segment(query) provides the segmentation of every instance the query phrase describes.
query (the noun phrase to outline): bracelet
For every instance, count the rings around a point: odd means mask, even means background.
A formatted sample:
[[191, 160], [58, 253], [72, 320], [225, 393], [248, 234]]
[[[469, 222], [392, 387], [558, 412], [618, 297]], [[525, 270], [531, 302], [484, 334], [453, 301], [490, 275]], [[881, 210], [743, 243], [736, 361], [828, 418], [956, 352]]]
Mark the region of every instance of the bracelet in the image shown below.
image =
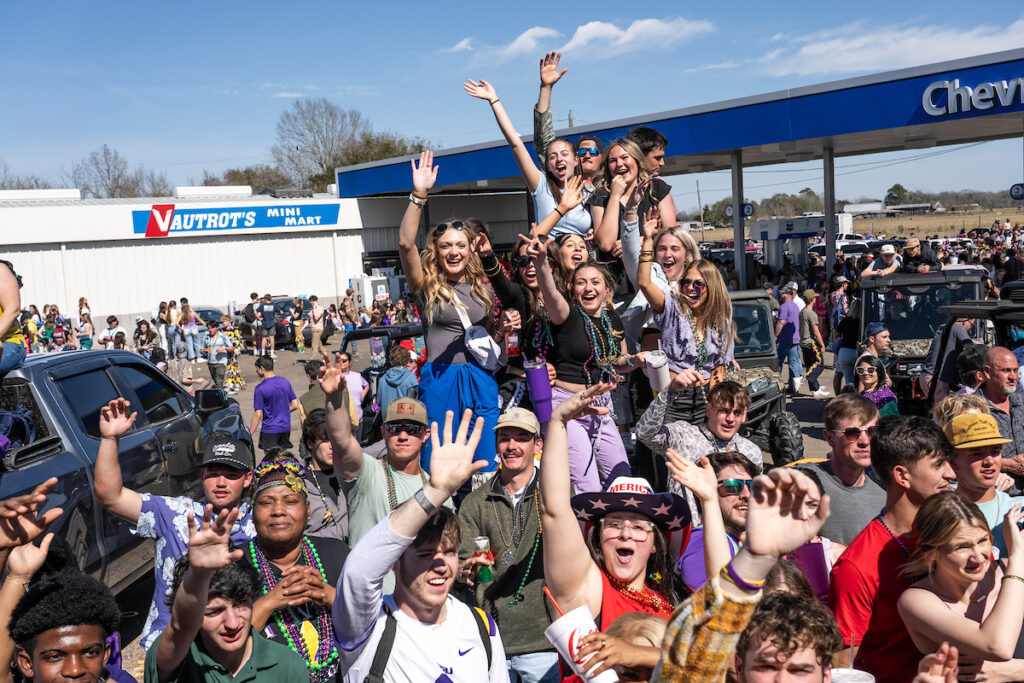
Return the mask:
[[640, 256], [654, 256], [654, 251], [652, 250], [641, 250], [639, 253]]
[[560, 217], [564, 218], [565, 216], [565, 214], [559, 210], [558, 206], [554, 207], [554, 211], [559, 214]]
[[415, 193], [411, 193], [409, 196], [409, 201], [414, 204], [421, 207], [425, 207], [427, 204], [426, 198], [420, 198], [415, 195]]
[[488, 101], [493, 105], [497, 103], [500, 102], [500, 98], [497, 98], [493, 101]]
[[751, 582], [745, 580], [738, 574], [730, 561], [729, 563], [724, 566], [720, 572], [722, 577], [731, 583], [744, 590], [755, 591], [762, 589], [766, 582], [766, 578], [759, 581]]
[[422, 488], [415, 493], [413, 497], [420, 506], [427, 512], [428, 516], [432, 516], [438, 512], [438, 507], [431, 502], [426, 496]]
[[1023, 583], [1024, 583], [1024, 578], [1018, 575], [1010, 574], [1004, 574], [1001, 581], [1005, 581], [1007, 579], [1014, 579]]
[[652, 263], [655, 261], [654, 260], [653, 256], [640, 256], [638, 259], [638, 263]]

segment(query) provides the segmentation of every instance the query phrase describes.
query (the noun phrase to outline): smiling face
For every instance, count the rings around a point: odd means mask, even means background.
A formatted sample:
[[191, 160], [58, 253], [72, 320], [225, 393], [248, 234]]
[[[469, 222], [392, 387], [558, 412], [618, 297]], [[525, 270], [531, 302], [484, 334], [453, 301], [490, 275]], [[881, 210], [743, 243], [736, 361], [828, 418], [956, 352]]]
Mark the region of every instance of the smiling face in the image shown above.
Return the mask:
[[680, 282], [679, 290], [681, 294], [687, 301], [692, 309], [699, 310], [707, 300], [708, 296], [708, 287], [707, 283], [699, 269], [695, 267], [689, 269]]
[[590, 179], [600, 171], [601, 163], [601, 153], [598, 146], [595, 141], [588, 139], [582, 139], [576, 142], [575, 148], [581, 172], [585, 179]]
[[237, 506], [241, 500], [244, 491], [252, 482], [252, 473], [219, 464], [212, 464], [202, 467], [203, 485], [207, 501], [213, 505], [216, 511]]
[[628, 185], [634, 181], [637, 177], [638, 168], [636, 161], [623, 147], [616, 145], [608, 150], [607, 163], [607, 169], [609, 176], [622, 176]]
[[566, 271], [571, 272], [579, 265], [587, 261], [589, 257], [589, 252], [586, 241], [582, 236], [576, 235], [568, 235], [559, 241], [559, 252], [562, 266]]
[[857, 365], [856, 370], [857, 375], [862, 391], [870, 391], [875, 389], [878, 384], [878, 378], [876, 369], [870, 362], [863, 362]]
[[563, 140], [556, 140], [549, 145], [546, 154], [546, 168], [548, 173], [563, 186], [567, 178], [575, 174], [578, 163], [573, 145]]
[[657, 243], [655, 250], [655, 259], [662, 267], [669, 282], [680, 280], [689, 261], [689, 255], [682, 243], [677, 237], [671, 234], [664, 234]]
[[574, 278], [573, 285], [573, 293], [576, 300], [587, 314], [593, 316], [599, 315], [608, 297], [608, 290], [606, 281], [602, 271], [594, 267], [584, 267], [579, 269]]
[[949, 579], [958, 583], [980, 581], [988, 570], [992, 554], [992, 538], [988, 529], [982, 529], [975, 525], [964, 524], [948, 542], [934, 551], [934, 576], [936, 580]]
[[526, 430], [516, 427], [503, 427], [496, 432], [496, 449], [501, 461], [502, 468], [513, 476], [533, 467], [537, 456], [540, 452], [542, 447], [542, 440]]
[[73, 681], [81, 683], [95, 683], [103, 673], [110, 649], [106, 644], [102, 626], [91, 624], [82, 624], [57, 627], [40, 633], [36, 639], [36, 645], [31, 653], [18, 649], [17, 661], [25, 678], [42, 683]]
[[200, 634], [204, 647], [217, 662], [226, 660], [234, 653], [246, 646], [251, 625], [253, 600], [249, 599], [238, 601], [223, 597], [214, 597], [207, 601]]
[[437, 259], [447, 278], [454, 280], [459, 279], [464, 272], [470, 258], [471, 248], [469, 239], [470, 235], [466, 230], [458, 230], [450, 228], [437, 237], [435, 244]]
[[[750, 494], [750, 487], [745, 485], [737, 495], [724, 495], [720, 486], [718, 490], [718, 501], [727, 529], [736, 534], [746, 528]], [[716, 476], [719, 483], [729, 479], [747, 480], [752, 478], [749, 472], [739, 465], [732, 464], [724, 467]]]
[[[536, 276], [536, 266], [531, 258], [525, 265], [521, 265], [513, 264], [517, 271], [520, 282], [525, 286], [531, 289], [535, 290], [539, 287]], [[527, 253], [528, 243], [520, 242], [514, 253], [514, 258], [523, 259], [527, 259]]]
[[275, 548], [293, 548], [299, 543], [306, 527], [309, 515], [309, 504], [305, 495], [284, 484], [265, 489], [259, 493], [254, 502], [253, 520], [260, 543]]
[[395, 566], [396, 581], [395, 592], [395, 601], [428, 611], [443, 606], [457, 574], [458, 566], [458, 554], [456, 544], [443, 540], [437, 544], [411, 545], [403, 552]]
[[904, 468], [908, 500], [918, 506], [931, 496], [935, 494], [948, 489], [951, 483], [955, 481], [956, 475], [950, 463], [945, 461], [939, 456], [930, 456], [921, 458], [908, 467]]
[[957, 477], [958, 489], [970, 494], [973, 500], [975, 495], [994, 494], [996, 481], [1001, 470], [1003, 445], [998, 444], [971, 448], [956, 448], [953, 464]]
[[655, 549], [654, 534], [660, 533], [649, 518], [638, 513], [624, 512], [611, 512], [599, 522], [600, 536], [600, 546], [605, 568], [610, 574], [619, 580], [629, 584], [645, 577], [647, 564]]

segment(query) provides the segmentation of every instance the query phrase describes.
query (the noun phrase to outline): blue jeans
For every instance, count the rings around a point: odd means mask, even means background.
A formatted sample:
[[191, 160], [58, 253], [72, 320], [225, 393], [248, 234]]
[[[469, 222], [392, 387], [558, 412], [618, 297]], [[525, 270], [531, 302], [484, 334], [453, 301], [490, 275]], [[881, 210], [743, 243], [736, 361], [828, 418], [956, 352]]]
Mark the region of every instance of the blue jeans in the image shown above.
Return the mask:
[[201, 355], [201, 350], [200, 335], [198, 326], [186, 326], [183, 328], [187, 352], [187, 358], [192, 361]]
[[842, 347], [838, 350], [835, 364], [836, 370], [840, 371], [843, 376], [844, 384], [854, 384], [855, 376], [855, 363], [857, 356], [857, 351], [854, 349]]
[[0, 375], [4, 374], [13, 369], [22, 365], [26, 356], [26, 349], [24, 345], [14, 342], [3, 342], [3, 352], [0, 358]]
[[[343, 326], [346, 332], [346, 333], [355, 329], [356, 329], [356, 326], [351, 324], [347, 324]], [[354, 340], [351, 345], [350, 350], [353, 354], [357, 352], [357, 345]]]
[[511, 683], [560, 683], [557, 652], [538, 652], [519, 655], [508, 656], [507, 663], [510, 675]]
[[780, 364], [788, 363], [790, 371], [788, 386], [791, 391], [796, 390], [795, 378], [802, 377], [803, 373], [801, 358], [801, 353], [799, 345], [779, 341], [777, 348]]

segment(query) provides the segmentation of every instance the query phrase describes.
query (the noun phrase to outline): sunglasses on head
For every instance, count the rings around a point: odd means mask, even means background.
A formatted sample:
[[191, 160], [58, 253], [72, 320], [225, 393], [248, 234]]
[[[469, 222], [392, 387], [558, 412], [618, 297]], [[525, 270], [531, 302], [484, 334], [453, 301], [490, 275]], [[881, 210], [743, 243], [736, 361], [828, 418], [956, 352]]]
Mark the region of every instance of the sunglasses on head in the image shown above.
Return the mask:
[[532, 258], [526, 255], [520, 255], [513, 257], [512, 262], [514, 266], [519, 267], [525, 267], [529, 266], [532, 262]]
[[693, 280], [684, 278], [679, 281], [680, 288], [687, 287], [687, 286], [692, 287], [694, 291], [699, 293], [707, 288], [706, 282], [699, 280]]
[[396, 435], [404, 431], [410, 436], [417, 436], [421, 434], [426, 430], [426, 426], [417, 423], [399, 422], [393, 422], [384, 424], [384, 428], [389, 434]]
[[595, 157], [600, 155], [600, 150], [595, 146], [590, 147], [581, 147], [577, 149], [577, 155], [580, 157], [593, 156]]
[[749, 487], [752, 491], [753, 479], [747, 479], [729, 478], [718, 482], [719, 494], [723, 496], [732, 496], [742, 494], [744, 487]]
[[468, 227], [461, 221], [454, 221], [450, 222], [437, 224], [434, 229], [435, 233], [439, 235], [445, 233], [448, 229], [452, 229], [462, 231]]
[[853, 427], [849, 427], [842, 430], [829, 430], [834, 433], [843, 435], [846, 438], [851, 440], [860, 438], [861, 433], [865, 433], [869, 438], [873, 437], [877, 430], [875, 426], [864, 428], [864, 429]]

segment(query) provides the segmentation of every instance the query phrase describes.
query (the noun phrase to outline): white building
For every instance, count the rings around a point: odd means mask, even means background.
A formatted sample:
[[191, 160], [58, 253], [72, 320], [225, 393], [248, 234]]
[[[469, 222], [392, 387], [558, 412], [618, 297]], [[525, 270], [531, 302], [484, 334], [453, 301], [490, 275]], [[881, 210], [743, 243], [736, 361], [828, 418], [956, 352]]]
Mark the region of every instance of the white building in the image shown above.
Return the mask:
[[[22, 305], [58, 304], [62, 311], [76, 317], [78, 297], [87, 296], [97, 327], [112, 313], [129, 325], [137, 314], [148, 318], [159, 302], [186, 296], [194, 304], [214, 305], [226, 311], [230, 302], [246, 305], [250, 291], [280, 295], [317, 295], [324, 304], [341, 300], [350, 280], [374, 267], [397, 264], [397, 229], [408, 201], [405, 197], [341, 199], [328, 194], [296, 199], [252, 194], [249, 188], [202, 187], [177, 189], [173, 198], [81, 199], [78, 190], [0, 191], [0, 233], [4, 246], [0, 258], [10, 260], [23, 278]], [[496, 243], [512, 243], [516, 233], [528, 231], [526, 201], [521, 194], [434, 197], [428, 206], [437, 222], [451, 216], [475, 215], [490, 223]]]

